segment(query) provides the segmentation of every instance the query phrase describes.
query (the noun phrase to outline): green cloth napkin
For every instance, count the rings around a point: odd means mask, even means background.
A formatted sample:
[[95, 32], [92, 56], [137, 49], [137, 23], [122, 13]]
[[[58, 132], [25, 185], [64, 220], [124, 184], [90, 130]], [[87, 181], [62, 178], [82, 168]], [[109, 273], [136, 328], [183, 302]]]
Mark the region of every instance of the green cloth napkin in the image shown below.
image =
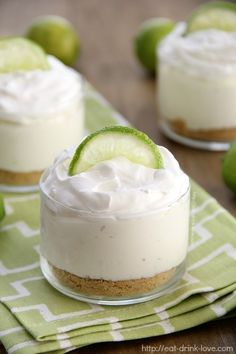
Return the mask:
[[[189, 328], [225, 315], [236, 307], [236, 220], [200, 187], [192, 182], [192, 230], [189, 251], [187, 272], [171, 293], [146, 303], [126, 306], [103, 306], [89, 304], [74, 300], [61, 294], [51, 287], [43, 277], [39, 267], [39, 194], [5, 194], [6, 216], [0, 227], [0, 339], [9, 353], [26, 354], [50, 352], [51, 353], [64, 353], [79, 347], [98, 342], [127, 340], [165, 334]], [[86, 121], [88, 132], [109, 124], [129, 124], [118, 113], [114, 112], [109, 104], [97, 93], [88, 86], [86, 90]]]

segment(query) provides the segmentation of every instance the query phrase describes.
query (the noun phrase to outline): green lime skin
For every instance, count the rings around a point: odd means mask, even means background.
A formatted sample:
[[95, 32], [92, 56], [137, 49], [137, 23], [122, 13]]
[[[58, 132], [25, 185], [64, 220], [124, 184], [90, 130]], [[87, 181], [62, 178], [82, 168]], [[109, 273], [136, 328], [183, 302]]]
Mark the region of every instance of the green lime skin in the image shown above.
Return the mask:
[[236, 4], [231, 2], [223, 1], [212, 1], [202, 5], [195, 10], [187, 21], [187, 25], [186, 34], [197, 31], [201, 30], [212, 29], [216, 29], [224, 31], [236, 31]]
[[0, 39], [0, 73], [6, 73], [18, 71], [28, 71], [40, 69], [41, 70], [48, 70], [50, 67], [48, 62], [47, 57], [43, 49], [38, 45], [32, 41], [28, 39], [20, 37], [6, 37]]
[[0, 195], [0, 222], [5, 216], [5, 210], [4, 203], [2, 195]]
[[173, 30], [175, 26], [174, 22], [168, 19], [162, 18], [153, 18], [142, 23], [134, 40], [134, 50], [137, 58], [143, 67], [146, 68], [149, 72], [154, 73], [156, 69], [156, 64], [157, 60], [156, 55], [156, 49], [162, 40]]
[[76, 63], [80, 48], [80, 41], [78, 35], [70, 23], [65, 19], [61, 17], [57, 16], [44, 16], [37, 19], [34, 21], [26, 33], [26, 37], [34, 41], [40, 45], [47, 53], [52, 55], [56, 57], [64, 63], [65, 65], [72, 66]]
[[155, 168], [163, 168], [164, 164], [161, 154], [156, 144], [144, 133], [134, 128], [123, 126], [110, 126], [104, 128], [89, 135], [85, 138], [77, 148], [71, 161], [69, 166], [68, 173], [71, 176], [85, 171], [100, 162], [111, 159], [118, 156], [123, 156], [135, 163], [142, 164], [148, 167]]
[[230, 148], [225, 155], [223, 161], [222, 169], [222, 173], [223, 179], [227, 187], [236, 194], [236, 141], [235, 141], [231, 144]]

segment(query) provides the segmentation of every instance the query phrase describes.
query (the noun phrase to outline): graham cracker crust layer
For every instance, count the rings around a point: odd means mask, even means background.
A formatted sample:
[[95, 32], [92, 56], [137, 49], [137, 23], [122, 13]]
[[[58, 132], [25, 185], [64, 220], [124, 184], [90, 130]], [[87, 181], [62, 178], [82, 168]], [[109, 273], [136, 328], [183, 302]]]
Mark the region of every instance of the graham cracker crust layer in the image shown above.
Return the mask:
[[37, 171], [26, 173], [21, 173], [8, 171], [4, 170], [0, 170], [0, 183], [5, 184], [20, 186], [21, 185], [22, 186], [38, 184], [40, 178], [43, 171]]
[[96, 279], [84, 278], [80, 277], [51, 265], [54, 275], [61, 281], [68, 286], [74, 290], [84, 294], [90, 295], [112, 297], [117, 297], [128, 296], [147, 293], [156, 288], [159, 287], [165, 283], [175, 274], [176, 268], [173, 268], [168, 271], [160, 273], [152, 277], [147, 278], [143, 278], [131, 280], [111, 281], [100, 279]]
[[209, 141], [227, 141], [232, 140], [236, 138], [236, 126], [234, 129], [233, 127], [229, 129], [222, 129], [200, 130], [192, 130], [188, 128], [184, 120], [182, 119], [178, 119], [170, 121], [169, 122], [172, 128], [177, 134], [191, 138]]

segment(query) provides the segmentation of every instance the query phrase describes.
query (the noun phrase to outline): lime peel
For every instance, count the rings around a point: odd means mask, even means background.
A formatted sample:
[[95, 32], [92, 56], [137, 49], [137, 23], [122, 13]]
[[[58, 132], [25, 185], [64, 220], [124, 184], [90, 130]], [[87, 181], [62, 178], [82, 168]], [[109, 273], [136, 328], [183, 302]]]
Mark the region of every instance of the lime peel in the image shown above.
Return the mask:
[[17, 71], [28, 71], [40, 69], [41, 70], [46, 70], [50, 68], [50, 66], [46, 55], [42, 48], [35, 43], [28, 39], [23, 38], [19, 37], [8, 37], [0, 39], [0, 73], [5, 73]]
[[229, 149], [226, 153], [223, 160], [222, 169], [222, 176], [225, 183], [227, 187], [235, 193], [236, 193], [236, 141], [231, 144]]
[[5, 210], [3, 198], [0, 194], [0, 221], [4, 218], [6, 213], [5, 214]]
[[186, 34], [197, 31], [201, 30], [212, 29], [212, 28], [225, 31], [236, 31], [236, 4], [230, 2], [220, 1], [214, 1], [202, 5], [195, 10], [192, 14], [187, 22]]
[[147, 167], [159, 169], [159, 168], [163, 168], [163, 160], [160, 151], [154, 142], [144, 133], [136, 129], [124, 126], [109, 126], [93, 133], [85, 138], [77, 148], [69, 166], [68, 174], [71, 176], [85, 171], [97, 164], [97, 163], [111, 159], [115, 157], [125, 157], [132, 162], [143, 165]]

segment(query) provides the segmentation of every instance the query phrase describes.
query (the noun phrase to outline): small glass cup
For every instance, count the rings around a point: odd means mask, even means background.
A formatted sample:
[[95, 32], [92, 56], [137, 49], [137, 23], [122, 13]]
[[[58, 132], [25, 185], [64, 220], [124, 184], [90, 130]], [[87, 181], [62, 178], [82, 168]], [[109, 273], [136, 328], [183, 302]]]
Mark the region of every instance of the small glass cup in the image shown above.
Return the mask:
[[[23, 193], [37, 191], [39, 190], [39, 180], [44, 170], [51, 165], [55, 157], [64, 149], [73, 145], [77, 145], [84, 135], [84, 111], [83, 82], [82, 78], [78, 73], [78, 79], [80, 83], [80, 92], [65, 104], [62, 110], [57, 112], [50, 117], [45, 117], [45, 119], [33, 120], [28, 124], [19, 124], [0, 120], [0, 191], [5, 192], [18, 192]], [[42, 111], [42, 117], [46, 114]], [[35, 168], [36, 164], [39, 167]]]
[[118, 217], [93, 214], [74, 209], [60, 203], [45, 193], [43, 189], [43, 183], [48, 173], [46, 170], [40, 181], [41, 205], [41, 268], [45, 277], [52, 286], [66, 295], [79, 300], [96, 304], [113, 305], [123, 305], [143, 302], [160, 296], [168, 292], [171, 288], [182, 276], [184, 272], [189, 238], [190, 196], [190, 188], [179, 198], [166, 208], [162, 208], [139, 214], [125, 214]]
[[[212, 62], [210, 58], [202, 60], [198, 52], [194, 55], [194, 45], [191, 53], [182, 45], [178, 50], [182, 52], [181, 60], [177, 47], [178, 40], [184, 41], [188, 37], [183, 35], [184, 24], [179, 24], [173, 34], [166, 38], [156, 52], [157, 60], [157, 69], [158, 75], [156, 95], [157, 107], [158, 113], [161, 119], [160, 125], [163, 132], [167, 137], [175, 141], [184, 145], [200, 149], [216, 151], [223, 151], [228, 150], [230, 144], [236, 137], [236, 110], [235, 106], [236, 84], [236, 65], [232, 70], [233, 63], [222, 59], [221, 67], [211, 70]], [[171, 51], [172, 45], [175, 51]]]

